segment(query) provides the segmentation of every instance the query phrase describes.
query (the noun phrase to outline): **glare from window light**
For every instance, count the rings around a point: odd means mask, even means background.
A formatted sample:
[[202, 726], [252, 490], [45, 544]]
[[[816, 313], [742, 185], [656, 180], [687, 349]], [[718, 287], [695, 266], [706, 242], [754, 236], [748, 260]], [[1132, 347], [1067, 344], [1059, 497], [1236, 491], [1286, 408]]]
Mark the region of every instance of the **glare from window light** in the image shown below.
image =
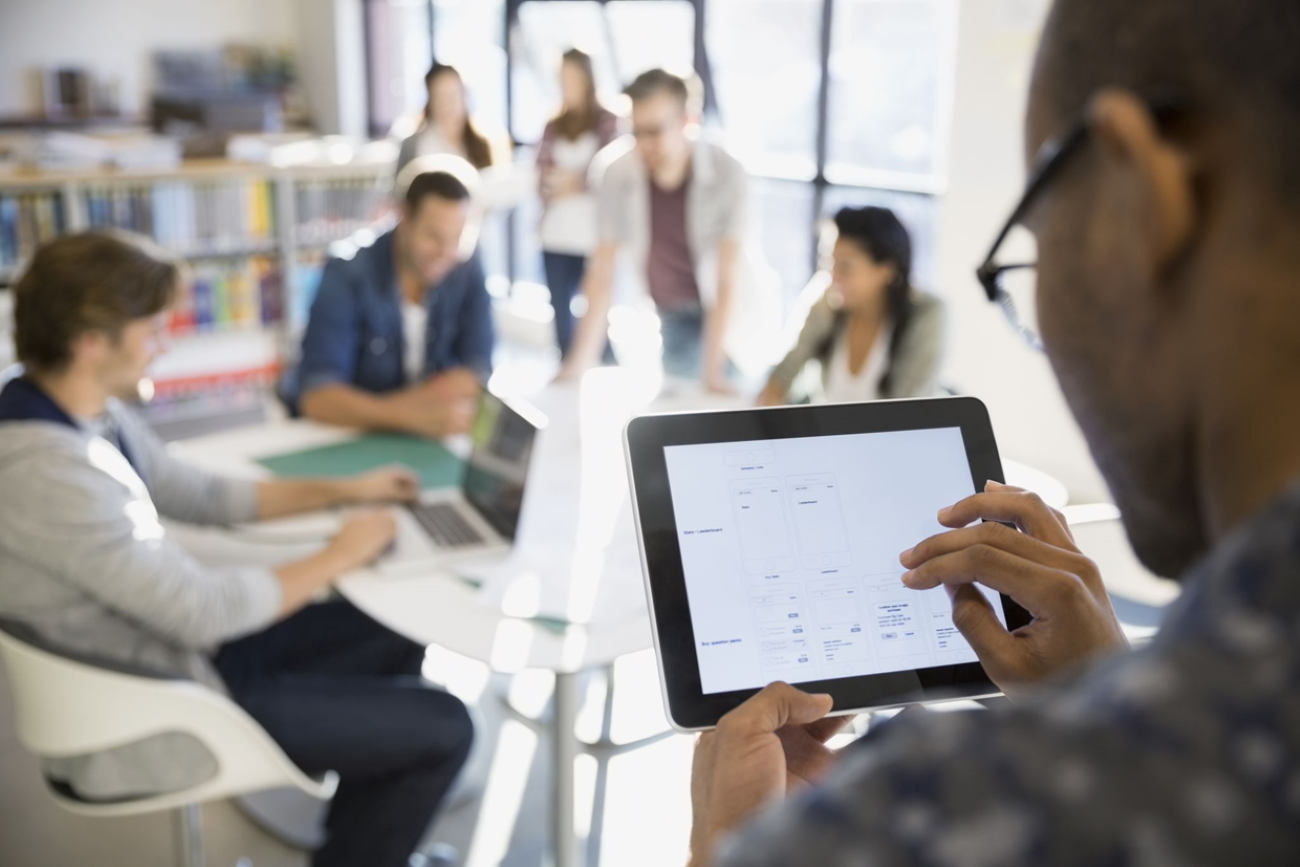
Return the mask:
[[534, 732], [516, 720], [506, 718], [501, 727], [478, 814], [478, 821], [467, 855], [466, 867], [497, 867], [506, 857], [518, 818], [528, 777], [534, 761], [538, 738]]

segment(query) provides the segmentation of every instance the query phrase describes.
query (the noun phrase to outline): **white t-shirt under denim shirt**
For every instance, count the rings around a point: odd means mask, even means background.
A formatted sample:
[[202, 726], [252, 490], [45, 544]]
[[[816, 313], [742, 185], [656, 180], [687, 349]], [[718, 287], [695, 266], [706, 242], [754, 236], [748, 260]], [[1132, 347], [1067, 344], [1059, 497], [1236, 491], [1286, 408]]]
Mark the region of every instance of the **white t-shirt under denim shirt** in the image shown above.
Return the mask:
[[404, 300], [402, 304], [403, 337], [404, 341], [404, 368], [408, 382], [413, 384], [417, 383], [423, 378], [427, 349], [428, 309], [423, 305]]

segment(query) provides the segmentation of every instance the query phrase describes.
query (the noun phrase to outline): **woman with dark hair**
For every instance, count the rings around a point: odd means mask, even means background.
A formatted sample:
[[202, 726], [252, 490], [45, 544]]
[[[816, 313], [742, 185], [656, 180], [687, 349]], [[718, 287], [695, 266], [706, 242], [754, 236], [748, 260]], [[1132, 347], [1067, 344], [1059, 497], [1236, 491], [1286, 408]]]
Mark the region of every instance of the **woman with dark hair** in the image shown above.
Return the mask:
[[543, 210], [540, 233], [546, 277], [554, 310], [557, 342], [563, 356], [567, 354], [573, 338], [574, 321], [570, 306], [581, 285], [587, 260], [597, 243], [596, 201], [588, 188], [587, 175], [594, 156], [618, 135], [618, 118], [598, 101], [592, 58], [576, 47], [564, 53], [560, 71], [562, 107], [545, 128], [537, 154], [537, 166]]
[[468, 108], [468, 95], [462, 76], [454, 66], [435, 62], [425, 77], [428, 99], [420, 128], [402, 142], [397, 165], [398, 174], [411, 160], [421, 156], [448, 153], [464, 158], [476, 168], [481, 170], [501, 161], [503, 156], [471, 118]]
[[944, 341], [945, 317], [943, 305], [938, 299], [920, 292], [911, 285], [912, 248], [909, 234], [893, 212], [882, 207], [844, 208], [835, 217], [836, 236], [829, 287], [811, 308], [795, 346], [773, 372], [758, 401], [762, 406], [786, 403], [795, 380], [808, 362], [816, 359], [821, 365], [821, 392], [813, 398], [832, 403], [929, 396], [937, 390], [937, 375]]

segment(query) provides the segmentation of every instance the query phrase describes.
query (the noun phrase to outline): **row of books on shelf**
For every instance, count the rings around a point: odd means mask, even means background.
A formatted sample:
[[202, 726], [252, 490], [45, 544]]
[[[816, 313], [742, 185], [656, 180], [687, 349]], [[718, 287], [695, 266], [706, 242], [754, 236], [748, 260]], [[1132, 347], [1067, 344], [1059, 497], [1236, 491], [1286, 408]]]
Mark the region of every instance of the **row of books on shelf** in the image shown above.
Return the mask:
[[38, 246], [57, 237], [65, 231], [66, 221], [62, 197], [56, 192], [38, 192], [12, 195], [0, 193], [0, 269], [13, 269]]
[[85, 193], [86, 216], [90, 228], [117, 227], [150, 236], [165, 247], [190, 254], [243, 252], [271, 247], [275, 240], [275, 211], [273, 185], [268, 181], [253, 178], [198, 182], [171, 180], [138, 186], [110, 185], [89, 187]]
[[[186, 256], [243, 255], [272, 251], [277, 245], [274, 181], [254, 179], [224, 179], [213, 181], [165, 180], [151, 183], [90, 185], [77, 192], [89, 228], [121, 228], [149, 236], [164, 246]], [[388, 186], [372, 179], [323, 179], [295, 183], [296, 213], [295, 244], [322, 247], [371, 225], [391, 213]], [[66, 232], [70, 224], [68, 205], [61, 190], [44, 190], [29, 192], [0, 192], [0, 270], [12, 269], [33, 253], [36, 247]]]
[[346, 237], [381, 220], [392, 211], [390, 183], [375, 179], [357, 178], [353, 179], [304, 180], [294, 185], [296, 218], [295, 241], [300, 244], [327, 244]]
[[240, 261], [208, 261], [192, 266], [191, 277], [173, 309], [169, 326], [173, 334], [181, 335], [239, 329], [252, 329], [282, 321], [284, 300], [282, 269], [272, 257], [255, 256]]

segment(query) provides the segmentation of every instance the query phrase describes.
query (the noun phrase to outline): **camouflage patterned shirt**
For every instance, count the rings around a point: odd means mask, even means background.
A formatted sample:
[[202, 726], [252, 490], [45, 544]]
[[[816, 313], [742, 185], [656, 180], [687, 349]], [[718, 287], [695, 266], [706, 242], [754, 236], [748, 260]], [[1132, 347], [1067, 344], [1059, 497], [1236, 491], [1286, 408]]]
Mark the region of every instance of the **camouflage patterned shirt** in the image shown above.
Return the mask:
[[724, 846], [725, 867], [893, 867], [1067, 867], [1300, 865], [1300, 488], [1294, 489], [1213, 551], [1186, 579], [1184, 591], [1150, 646], [1107, 662], [1025, 704], [999, 711], [918, 714], [886, 724], [851, 746], [827, 781], [774, 809]]

